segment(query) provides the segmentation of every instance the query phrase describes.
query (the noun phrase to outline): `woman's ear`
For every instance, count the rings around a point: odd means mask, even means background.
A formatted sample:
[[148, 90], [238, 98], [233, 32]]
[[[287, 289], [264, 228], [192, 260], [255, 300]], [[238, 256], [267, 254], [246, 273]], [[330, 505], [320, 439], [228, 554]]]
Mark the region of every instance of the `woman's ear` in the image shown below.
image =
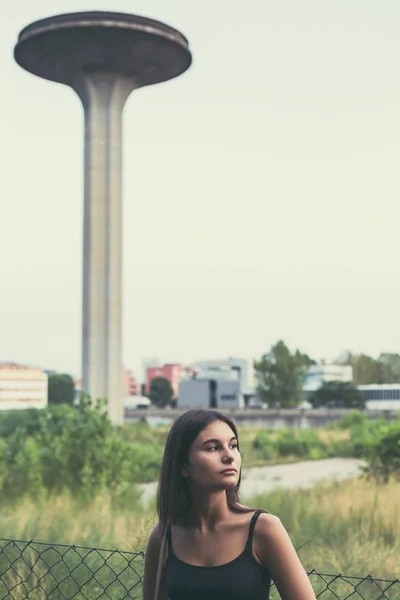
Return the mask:
[[181, 471], [181, 475], [182, 477], [186, 477], [186, 479], [189, 475], [188, 474], [188, 470], [186, 465]]

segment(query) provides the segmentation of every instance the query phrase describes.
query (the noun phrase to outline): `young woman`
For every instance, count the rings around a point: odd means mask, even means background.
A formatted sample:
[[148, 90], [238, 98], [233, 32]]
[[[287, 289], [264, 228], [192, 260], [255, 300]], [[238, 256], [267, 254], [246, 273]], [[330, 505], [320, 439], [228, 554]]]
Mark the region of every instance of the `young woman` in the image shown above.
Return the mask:
[[[285, 529], [278, 518], [264, 511], [252, 509], [241, 504], [239, 500], [239, 490], [241, 478], [241, 459], [237, 429], [229, 416], [215, 410], [193, 409], [185, 413], [176, 420], [168, 434], [157, 494], [158, 523], [151, 532], [146, 551], [143, 587], [143, 600], [268, 600], [272, 579], [278, 589], [283, 600], [316, 600], [310, 582]], [[166, 547], [166, 562], [162, 564], [160, 585], [156, 592], [156, 582], [160, 557], [164, 543]]]

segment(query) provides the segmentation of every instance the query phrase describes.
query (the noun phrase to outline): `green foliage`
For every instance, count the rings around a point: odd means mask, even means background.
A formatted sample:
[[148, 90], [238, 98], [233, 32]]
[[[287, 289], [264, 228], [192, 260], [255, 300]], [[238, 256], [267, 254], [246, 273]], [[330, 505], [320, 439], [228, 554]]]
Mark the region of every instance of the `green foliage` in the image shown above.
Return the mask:
[[23, 410], [18, 410], [0, 411], [0, 438], [7, 438], [13, 434], [18, 427], [24, 429], [28, 435], [32, 435], [38, 431], [40, 427], [40, 416], [42, 411], [38, 409], [27, 409]]
[[353, 426], [351, 433], [354, 455], [363, 458], [367, 460], [366, 472], [368, 477], [375, 480], [380, 483], [387, 483], [393, 477], [400, 482], [400, 417], [397, 421], [392, 422], [382, 419], [375, 421], [367, 421], [363, 424]]
[[[253, 442], [253, 448], [258, 451], [259, 455], [266, 460], [292, 458], [316, 460], [332, 456], [331, 441], [323, 442], [318, 432], [314, 430], [302, 430], [282, 429], [272, 434], [267, 430], [263, 429], [258, 433]], [[337, 456], [342, 454], [335, 454]]]
[[158, 446], [154, 444], [139, 444], [137, 443], [132, 445], [132, 452], [135, 457], [131, 466], [132, 480], [139, 482], [150, 482], [158, 479], [162, 462], [163, 450], [162, 446]]
[[363, 425], [367, 421], [367, 417], [364, 412], [356, 409], [351, 411], [350, 411], [343, 417], [339, 420], [331, 424], [328, 428], [331, 429], [340, 429], [342, 430], [349, 429], [357, 425]]
[[128, 495], [134, 489], [134, 482], [157, 479], [162, 459], [162, 447], [149, 440], [145, 444], [124, 439], [120, 429], [114, 428], [105, 410], [105, 401], [99, 401], [95, 406], [87, 396], [82, 396], [79, 407], [73, 407], [66, 405], [51, 407], [40, 412], [38, 423], [31, 427], [30, 436], [24, 427], [18, 425], [12, 434], [7, 430], [8, 435], [0, 440], [0, 497], [4, 500], [10, 501], [27, 496], [38, 498], [44, 495], [70, 493], [78, 500], [87, 501], [106, 492], [115, 500]]
[[156, 377], [151, 380], [150, 387], [149, 398], [151, 399], [152, 403], [160, 407], [163, 407], [169, 404], [171, 404], [174, 394], [171, 384], [169, 380], [163, 377]]
[[330, 429], [350, 429], [350, 446], [351, 455], [355, 457], [367, 460], [367, 466], [365, 470], [369, 478], [374, 479], [379, 482], [387, 483], [392, 477], [400, 481], [400, 417], [395, 421], [390, 421], [384, 418], [373, 420], [369, 420], [364, 413], [357, 411], [352, 411], [339, 421], [333, 424]]
[[279, 341], [278, 343], [271, 347], [269, 353], [263, 355], [260, 360], [254, 362], [254, 367], [257, 384], [257, 389], [259, 396], [262, 401], [267, 403], [269, 407], [297, 407], [300, 403], [302, 399], [302, 388], [308, 367], [315, 363], [306, 355], [297, 350], [292, 354], [283, 341]]
[[388, 483], [392, 476], [395, 480], [400, 481], [400, 422], [392, 424], [379, 440], [374, 443], [371, 448], [367, 470], [368, 477], [383, 483]]
[[353, 448], [353, 455], [358, 458], [368, 459], [370, 454], [371, 449], [382, 437], [386, 433], [389, 423], [386, 419], [370, 420], [367, 419], [363, 422], [352, 426], [350, 430], [351, 434], [351, 441]]
[[[313, 430], [299, 430], [281, 429], [277, 439], [277, 445], [279, 456], [295, 456], [301, 458], [305, 458], [310, 455], [310, 453], [313, 449], [315, 456], [318, 449], [322, 451], [323, 445], [317, 432]], [[317, 457], [323, 457], [323, 453]]]
[[[400, 383], [400, 354], [396, 353], [381, 353], [378, 360], [383, 364], [389, 367], [392, 375], [391, 380], [392, 383]], [[385, 384], [386, 383], [390, 383], [388, 380]]]
[[[104, 401], [93, 405], [88, 397], [83, 396], [78, 407], [72, 407], [67, 405], [51, 406], [44, 410], [35, 412], [24, 411], [12, 417], [6, 414], [0, 419], [0, 430], [5, 434], [0, 439], [0, 500], [8, 503], [26, 497], [37, 500], [69, 493], [77, 502], [87, 502], [107, 494], [115, 507], [131, 506], [137, 502], [138, 494], [134, 483], [156, 480], [160, 471], [163, 449], [168, 428], [151, 429], [147, 423], [130, 424], [120, 428], [113, 427], [107, 415]], [[384, 420], [368, 420], [361, 411], [353, 411], [334, 425], [336, 431], [310, 430], [254, 430], [248, 427], [241, 440], [241, 448], [250, 464], [296, 460], [313, 460], [337, 456], [353, 456], [365, 459], [368, 464], [368, 476], [379, 481], [386, 481], [393, 477], [400, 478], [400, 420], [394, 423]], [[15, 426], [11, 432], [12, 422]]]
[[155, 445], [162, 448], [165, 444], [166, 439], [168, 432], [168, 427], [166, 426], [151, 427], [146, 421], [142, 422], [135, 422], [127, 423], [121, 428], [120, 433], [123, 439], [128, 442], [133, 442], [135, 443]]
[[48, 404], [66, 404], [71, 405], [74, 403], [75, 395], [75, 385], [72, 377], [67, 374], [50, 374], [48, 378]]
[[275, 442], [271, 440], [271, 435], [269, 431], [263, 428], [257, 435], [253, 443], [253, 447], [258, 450], [261, 457], [265, 460], [269, 460], [274, 459], [278, 457], [278, 450]]
[[329, 382], [324, 382], [322, 386], [311, 394], [309, 398], [309, 401], [313, 408], [325, 407], [334, 408], [348, 408], [365, 409], [365, 399], [363, 395], [355, 386], [348, 382], [331, 381]]
[[71, 408], [65, 411], [64, 418], [59, 418], [49, 411], [45, 412], [41, 421], [41, 430], [36, 436], [43, 452], [43, 480], [46, 489], [52, 492], [58, 492], [67, 489], [74, 494], [97, 494], [107, 490], [113, 493], [118, 491], [129, 478], [129, 450], [118, 435], [118, 431], [114, 429], [106, 413], [102, 401], [93, 407], [89, 399], [84, 397], [78, 409]]
[[343, 364], [347, 364], [353, 366], [353, 378], [356, 385], [381, 384], [400, 383], [400, 355], [393, 353], [381, 353], [378, 359], [372, 357], [365, 354], [354, 354], [347, 352], [341, 361]]
[[35, 439], [26, 437], [26, 432], [21, 428], [17, 428], [13, 434], [6, 440], [1, 440], [0, 452], [1, 454], [1, 495], [11, 501], [28, 494], [36, 500], [44, 494], [41, 466], [41, 450]]
[[58, 405], [51, 405], [46, 409], [36, 409], [14, 410], [0, 412], [0, 438], [7, 438], [14, 434], [17, 428], [23, 429], [28, 436], [35, 435], [39, 433], [41, 429], [41, 425], [43, 418], [46, 414], [51, 414], [54, 425], [55, 427], [57, 423], [58, 430], [61, 432], [65, 419], [71, 414], [71, 407], [65, 403]]

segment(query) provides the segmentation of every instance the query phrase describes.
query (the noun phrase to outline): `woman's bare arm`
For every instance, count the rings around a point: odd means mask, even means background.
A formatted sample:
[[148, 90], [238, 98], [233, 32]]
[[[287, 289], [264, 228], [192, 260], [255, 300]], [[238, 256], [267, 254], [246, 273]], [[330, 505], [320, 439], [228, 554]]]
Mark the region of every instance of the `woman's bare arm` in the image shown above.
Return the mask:
[[262, 513], [259, 518], [255, 530], [255, 535], [257, 538], [257, 547], [260, 548], [260, 559], [262, 563], [268, 570], [281, 596], [282, 600], [315, 600], [315, 594], [304, 568], [301, 563], [294, 547], [286, 530], [278, 517], [270, 514]]
[[[144, 565], [143, 588], [143, 600], [154, 600], [155, 589], [162, 536], [162, 528], [159, 522], [153, 529], [150, 535], [146, 548]], [[164, 577], [162, 577], [158, 596], [158, 600], [167, 600], [167, 596], [164, 581]]]

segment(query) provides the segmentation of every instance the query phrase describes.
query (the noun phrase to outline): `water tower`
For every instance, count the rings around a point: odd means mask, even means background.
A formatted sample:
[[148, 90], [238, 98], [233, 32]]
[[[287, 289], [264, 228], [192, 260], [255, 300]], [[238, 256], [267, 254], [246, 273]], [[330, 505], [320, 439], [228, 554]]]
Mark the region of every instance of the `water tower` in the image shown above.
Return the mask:
[[35, 22], [21, 31], [14, 52], [16, 62], [30, 73], [49, 80], [70, 86], [78, 94], [84, 108], [85, 122], [83, 248], [82, 366], [82, 389], [90, 393], [93, 398], [108, 397], [110, 417], [115, 424], [123, 423], [122, 384], [122, 209], [122, 116], [125, 103], [133, 90], [172, 79], [186, 71], [192, 62], [187, 39], [173, 28], [154, 20], [129, 14], [96, 11], [59, 15]]

